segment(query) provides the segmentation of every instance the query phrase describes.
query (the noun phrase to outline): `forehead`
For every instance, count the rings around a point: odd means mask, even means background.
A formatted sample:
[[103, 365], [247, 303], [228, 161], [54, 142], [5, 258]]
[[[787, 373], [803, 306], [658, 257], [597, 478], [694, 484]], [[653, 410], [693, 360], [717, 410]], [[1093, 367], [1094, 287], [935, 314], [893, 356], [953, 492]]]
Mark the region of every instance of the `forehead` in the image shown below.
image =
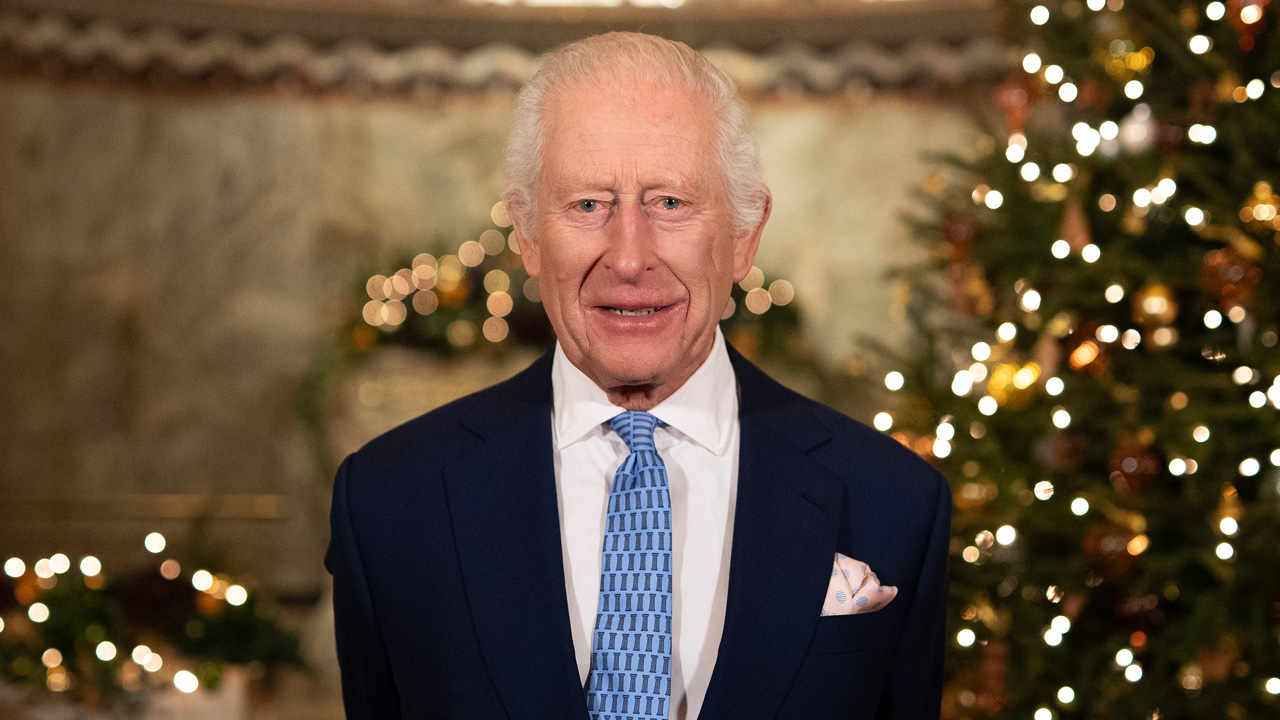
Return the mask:
[[548, 106], [546, 131], [543, 144], [543, 179], [559, 183], [594, 181], [692, 182], [715, 176], [715, 115], [710, 103], [702, 94], [686, 88], [643, 80], [633, 82], [587, 83], [557, 93]]

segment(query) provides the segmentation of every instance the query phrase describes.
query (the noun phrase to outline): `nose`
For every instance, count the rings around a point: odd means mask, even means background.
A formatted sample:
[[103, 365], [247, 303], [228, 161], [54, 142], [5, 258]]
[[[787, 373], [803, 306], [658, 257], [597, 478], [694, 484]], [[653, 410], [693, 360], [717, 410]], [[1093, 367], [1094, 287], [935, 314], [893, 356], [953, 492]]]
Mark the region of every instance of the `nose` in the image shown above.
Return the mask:
[[654, 233], [646, 213], [637, 201], [629, 199], [620, 203], [616, 215], [608, 227], [607, 240], [608, 246], [603, 260], [604, 266], [625, 281], [638, 281], [654, 263]]

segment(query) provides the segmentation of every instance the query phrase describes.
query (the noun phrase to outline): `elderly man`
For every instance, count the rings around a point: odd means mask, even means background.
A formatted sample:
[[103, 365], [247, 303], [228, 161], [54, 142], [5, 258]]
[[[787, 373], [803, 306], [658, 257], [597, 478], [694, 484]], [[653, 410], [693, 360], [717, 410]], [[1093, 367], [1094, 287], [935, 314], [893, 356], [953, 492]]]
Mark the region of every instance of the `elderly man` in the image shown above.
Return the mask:
[[515, 378], [419, 417], [371, 442], [344, 461], [335, 482], [328, 567], [334, 576], [338, 647], [349, 718], [562, 719], [919, 719], [939, 716], [951, 498], [946, 483], [929, 466], [888, 438], [778, 385], [727, 346], [717, 326], [733, 286], [750, 268], [771, 204], [740, 101], [727, 77], [689, 47], [651, 36], [613, 32], [574, 43], [551, 55], [519, 97], [507, 158], [507, 202], [527, 269], [539, 282], [558, 347]]

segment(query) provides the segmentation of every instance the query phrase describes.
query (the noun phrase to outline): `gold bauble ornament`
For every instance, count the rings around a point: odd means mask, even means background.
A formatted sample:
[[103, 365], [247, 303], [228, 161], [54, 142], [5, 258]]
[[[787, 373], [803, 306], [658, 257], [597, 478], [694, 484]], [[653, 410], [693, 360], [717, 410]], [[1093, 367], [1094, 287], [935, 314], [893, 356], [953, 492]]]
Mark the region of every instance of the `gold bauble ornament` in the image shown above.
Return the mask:
[[1178, 305], [1172, 291], [1169, 287], [1158, 280], [1153, 279], [1133, 295], [1133, 320], [1147, 329], [1170, 325], [1177, 316]]

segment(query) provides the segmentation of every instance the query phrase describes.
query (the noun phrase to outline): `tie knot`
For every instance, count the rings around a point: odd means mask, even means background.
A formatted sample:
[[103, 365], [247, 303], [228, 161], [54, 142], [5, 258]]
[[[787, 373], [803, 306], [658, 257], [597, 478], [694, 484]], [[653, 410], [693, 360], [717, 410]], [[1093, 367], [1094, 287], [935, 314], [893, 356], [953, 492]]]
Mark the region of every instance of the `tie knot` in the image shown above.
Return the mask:
[[609, 422], [610, 427], [624, 442], [632, 453], [644, 450], [655, 450], [654, 439], [654, 431], [660, 422], [654, 415], [644, 411], [626, 411], [614, 417]]

